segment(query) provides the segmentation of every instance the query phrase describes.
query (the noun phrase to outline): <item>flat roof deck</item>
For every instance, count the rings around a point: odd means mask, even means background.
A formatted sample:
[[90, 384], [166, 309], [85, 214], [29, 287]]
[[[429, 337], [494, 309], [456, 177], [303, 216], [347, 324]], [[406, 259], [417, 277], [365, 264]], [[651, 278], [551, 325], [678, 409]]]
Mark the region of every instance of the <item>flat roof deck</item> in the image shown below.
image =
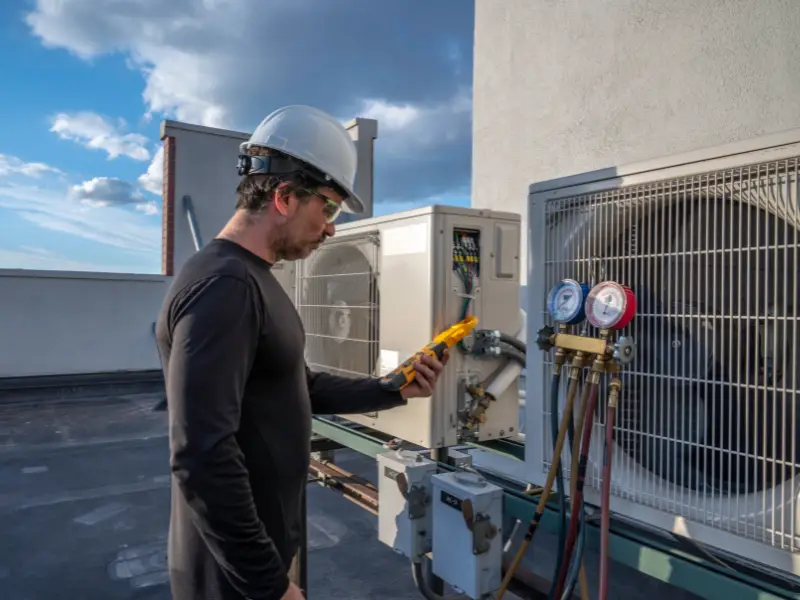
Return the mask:
[[[0, 587], [6, 600], [55, 597], [88, 600], [146, 599], [163, 600], [170, 598], [166, 568], [166, 538], [169, 514], [169, 479], [166, 413], [154, 409], [163, 396], [157, 392], [126, 393], [117, 390], [106, 393], [85, 393], [40, 397], [30, 391], [0, 395], [0, 528], [5, 542], [0, 549]], [[309, 595], [313, 599], [421, 599], [412, 581], [408, 561], [377, 541], [377, 518], [329, 489], [308, 485]], [[688, 600], [695, 597], [622, 566], [615, 564], [611, 597], [656, 600]], [[539, 532], [525, 566], [548, 578], [554, 565], [555, 537]], [[375, 461], [349, 450], [337, 450], [336, 464], [374, 482]], [[588, 554], [587, 569], [591, 581], [596, 577], [596, 556]]]

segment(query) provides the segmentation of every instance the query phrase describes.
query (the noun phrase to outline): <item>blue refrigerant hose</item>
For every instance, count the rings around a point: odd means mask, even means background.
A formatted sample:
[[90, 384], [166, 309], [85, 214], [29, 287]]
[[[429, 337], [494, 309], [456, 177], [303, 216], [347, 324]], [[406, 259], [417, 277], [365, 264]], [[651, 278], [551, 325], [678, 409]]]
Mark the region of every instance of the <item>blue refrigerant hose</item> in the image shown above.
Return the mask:
[[[564, 593], [560, 600], [567, 600], [571, 598], [578, 580], [585, 543], [585, 513], [582, 502], [580, 506], [571, 506], [570, 510], [580, 510], [578, 537], [576, 541], [576, 547], [574, 557], [571, 564]], [[567, 534], [566, 511], [562, 508], [562, 517], [561, 522], [562, 528], [559, 532], [559, 560], [558, 560], [550, 591], [548, 596], [549, 600], [553, 600], [555, 593], [556, 583], [561, 564], [565, 560], [569, 560], [569, 557], [564, 556], [564, 548]], [[571, 420], [568, 425], [568, 436], [570, 448], [574, 448], [574, 441], [575, 431], [574, 422]], [[561, 487], [564, 481], [558, 481]], [[562, 545], [562, 538], [564, 542]]]
[[[553, 456], [553, 460], [559, 460], [556, 476], [556, 482], [559, 495], [559, 511], [560, 523], [558, 537], [558, 543], [557, 560], [552, 581], [556, 581], [562, 564], [566, 541], [567, 528], [566, 509], [566, 496], [564, 486], [563, 472], [560, 457]], [[559, 405], [560, 375], [560, 371], [553, 374], [551, 381], [550, 402], [550, 418], [552, 442], [554, 451], [559, 431]], [[568, 432], [571, 448], [574, 435], [574, 427], [571, 418], [568, 425]], [[548, 600], [553, 600], [556, 585], [553, 585], [548, 596]]]

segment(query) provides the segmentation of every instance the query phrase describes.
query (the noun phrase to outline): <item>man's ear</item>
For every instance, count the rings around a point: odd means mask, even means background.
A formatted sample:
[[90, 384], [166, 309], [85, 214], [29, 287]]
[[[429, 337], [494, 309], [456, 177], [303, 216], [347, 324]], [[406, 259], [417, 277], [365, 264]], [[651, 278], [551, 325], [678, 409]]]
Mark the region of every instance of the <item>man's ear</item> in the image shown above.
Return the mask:
[[288, 187], [288, 183], [283, 182], [273, 191], [273, 202], [278, 213], [285, 217], [289, 216], [290, 210], [290, 200], [292, 195]]

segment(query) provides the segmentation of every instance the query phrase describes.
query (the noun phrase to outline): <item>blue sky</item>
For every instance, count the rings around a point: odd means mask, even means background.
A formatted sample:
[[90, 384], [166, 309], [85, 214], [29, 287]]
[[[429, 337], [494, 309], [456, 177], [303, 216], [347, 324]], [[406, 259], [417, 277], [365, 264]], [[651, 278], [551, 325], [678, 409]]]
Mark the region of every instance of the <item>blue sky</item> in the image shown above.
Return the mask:
[[[175, 0], [167, 6], [156, 0], [73, 0], [69, 2], [8, 0], [0, 4], [0, 62], [4, 91], [0, 96], [0, 268], [30, 268], [158, 273], [160, 269], [161, 219], [159, 129], [162, 118], [249, 131], [270, 111], [287, 103], [305, 103], [317, 106], [344, 120], [359, 115], [379, 120], [379, 138], [376, 143], [376, 215], [432, 203], [469, 204], [473, 6], [468, 0], [440, 0], [434, 5], [418, 0], [387, 8], [369, 0], [272, 2], [255, 12], [248, 0], [215, 3]], [[241, 56], [262, 57], [257, 68], [241, 69]]]

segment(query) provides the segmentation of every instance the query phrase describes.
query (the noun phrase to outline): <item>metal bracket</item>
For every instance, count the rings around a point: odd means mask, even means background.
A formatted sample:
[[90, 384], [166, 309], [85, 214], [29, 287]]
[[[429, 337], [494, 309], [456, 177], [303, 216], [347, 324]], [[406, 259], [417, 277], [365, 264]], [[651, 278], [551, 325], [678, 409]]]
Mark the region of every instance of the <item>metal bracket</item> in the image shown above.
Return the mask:
[[418, 519], [424, 517], [426, 511], [426, 507], [429, 502], [429, 498], [425, 488], [416, 484], [409, 486], [406, 474], [402, 473], [397, 476], [396, 480], [399, 490], [408, 503], [408, 513], [409, 519]]
[[195, 249], [199, 251], [203, 244], [196, 218], [194, 209], [190, 195], [184, 195], [182, 198], [183, 207], [186, 214]]
[[482, 513], [474, 514], [474, 510], [470, 500], [464, 500], [462, 503], [462, 513], [468, 528], [472, 532], [473, 546], [473, 554], [478, 555], [489, 551], [491, 546], [490, 542], [498, 533], [497, 527], [492, 523], [490, 517]]

